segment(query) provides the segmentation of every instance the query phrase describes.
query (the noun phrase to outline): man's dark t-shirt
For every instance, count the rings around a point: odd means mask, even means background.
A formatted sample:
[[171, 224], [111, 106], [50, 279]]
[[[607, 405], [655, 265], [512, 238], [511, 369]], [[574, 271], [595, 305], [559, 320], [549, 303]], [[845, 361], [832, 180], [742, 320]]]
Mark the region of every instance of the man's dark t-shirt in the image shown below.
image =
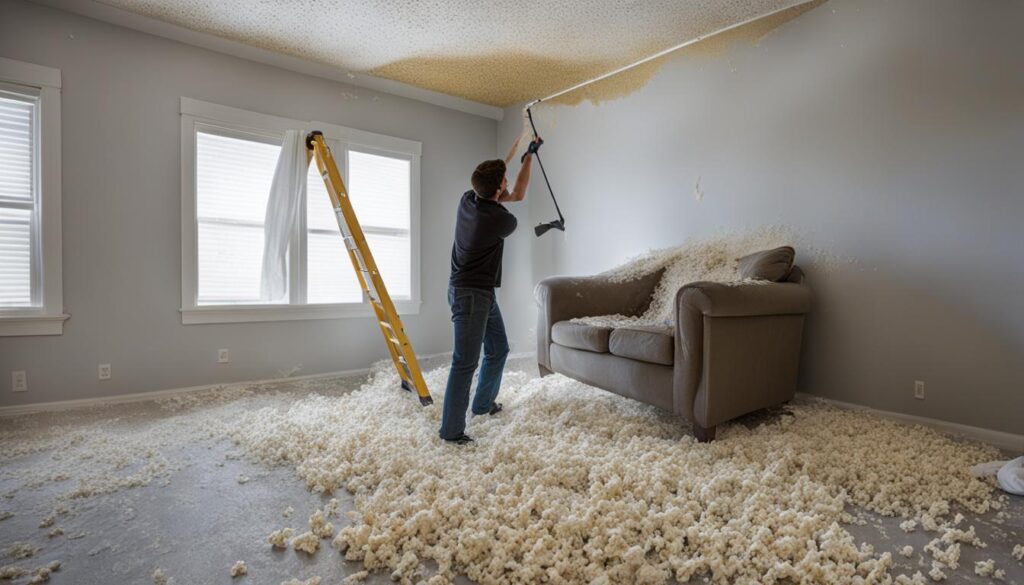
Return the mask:
[[458, 207], [455, 235], [452, 251], [450, 285], [457, 287], [484, 288], [490, 289], [501, 286], [502, 259], [504, 239], [513, 233], [517, 226], [517, 218], [498, 202], [477, 197], [474, 191], [470, 190], [463, 194]]

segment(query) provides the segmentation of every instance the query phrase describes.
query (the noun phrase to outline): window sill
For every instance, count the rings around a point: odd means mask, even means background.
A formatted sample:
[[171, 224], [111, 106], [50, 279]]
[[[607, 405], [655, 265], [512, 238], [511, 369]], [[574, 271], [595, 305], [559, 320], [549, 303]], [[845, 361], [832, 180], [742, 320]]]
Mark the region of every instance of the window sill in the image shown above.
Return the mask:
[[[183, 325], [223, 323], [261, 322], [353, 318], [375, 318], [373, 311], [369, 304], [363, 303], [343, 304], [291, 305], [252, 305], [204, 306], [180, 309]], [[420, 301], [402, 300], [393, 302], [399, 315], [414, 315], [419, 313]]]
[[64, 322], [71, 316], [67, 314], [57, 315], [44, 315], [36, 313], [11, 313], [7, 314], [0, 312], [0, 337], [21, 336], [62, 335]]

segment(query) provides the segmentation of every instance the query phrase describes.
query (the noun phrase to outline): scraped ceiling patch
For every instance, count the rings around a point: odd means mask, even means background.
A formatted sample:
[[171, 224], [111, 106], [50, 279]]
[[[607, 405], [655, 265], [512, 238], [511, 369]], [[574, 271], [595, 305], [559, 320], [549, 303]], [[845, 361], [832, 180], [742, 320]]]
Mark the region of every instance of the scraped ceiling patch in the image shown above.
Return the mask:
[[[648, 2], [623, 2], [619, 0], [582, 0], [570, 3], [507, 2], [494, 3], [471, 0], [364, 0], [359, 2], [290, 0], [257, 3], [250, 0], [99, 0], [105, 4], [231, 40], [357, 72], [363, 72], [502, 107], [548, 94], [688, 39], [795, 4], [800, 0], [652, 0]], [[644, 69], [649, 73], [629, 76], [642, 84], [657, 67]], [[602, 84], [619, 93], [625, 88], [614, 84]]]

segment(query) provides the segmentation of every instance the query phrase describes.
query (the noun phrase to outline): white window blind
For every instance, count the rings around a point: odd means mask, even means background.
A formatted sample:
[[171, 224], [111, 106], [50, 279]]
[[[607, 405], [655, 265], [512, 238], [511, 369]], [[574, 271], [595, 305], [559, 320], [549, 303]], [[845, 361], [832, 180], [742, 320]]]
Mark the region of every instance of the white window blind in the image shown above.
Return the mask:
[[[307, 182], [306, 222], [307, 230], [307, 302], [312, 304], [327, 303], [357, 303], [363, 301], [363, 295], [341, 235], [324, 182], [319, 173], [316, 163], [311, 161]], [[340, 167], [343, 159], [341, 153], [337, 153], [337, 161]]]
[[36, 258], [38, 253], [37, 225], [38, 206], [37, 139], [38, 93], [30, 88], [19, 91], [3, 83], [0, 87], [0, 307], [25, 308], [40, 306]]
[[[348, 150], [348, 188], [353, 207], [392, 299], [411, 299], [411, 248], [410, 233], [411, 165], [410, 160]], [[360, 302], [362, 293], [340, 234], [335, 216], [322, 179], [312, 163], [307, 182], [307, 280], [307, 299], [309, 303]]]
[[411, 295], [411, 243], [410, 239], [411, 163], [408, 159], [367, 153], [351, 149], [348, 153], [349, 165], [349, 188], [353, 204], [380, 272], [393, 299], [409, 299]]
[[198, 227], [198, 303], [202, 305], [259, 303], [266, 207], [280, 148], [272, 139], [219, 129], [196, 131], [196, 204]]

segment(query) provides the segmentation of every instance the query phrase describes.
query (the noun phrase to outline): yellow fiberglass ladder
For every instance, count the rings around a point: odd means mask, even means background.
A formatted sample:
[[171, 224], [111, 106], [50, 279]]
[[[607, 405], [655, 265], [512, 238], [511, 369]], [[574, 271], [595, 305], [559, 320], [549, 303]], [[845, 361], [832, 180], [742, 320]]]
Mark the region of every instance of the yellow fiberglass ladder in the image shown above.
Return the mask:
[[391, 357], [402, 381], [400, 386], [407, 391], [415, 391], [422, 405], [432, 404], [432, 398], [422, 376], [418, 362], [390, 296], [385, 286], [356, 216], [345, 186], [331, 152], [320, 131], [313, 131], [306, 137], [307, 157], [315, 159], [319, 171], [325, 183], [346, 248], [360, 284], [374, 310]]

